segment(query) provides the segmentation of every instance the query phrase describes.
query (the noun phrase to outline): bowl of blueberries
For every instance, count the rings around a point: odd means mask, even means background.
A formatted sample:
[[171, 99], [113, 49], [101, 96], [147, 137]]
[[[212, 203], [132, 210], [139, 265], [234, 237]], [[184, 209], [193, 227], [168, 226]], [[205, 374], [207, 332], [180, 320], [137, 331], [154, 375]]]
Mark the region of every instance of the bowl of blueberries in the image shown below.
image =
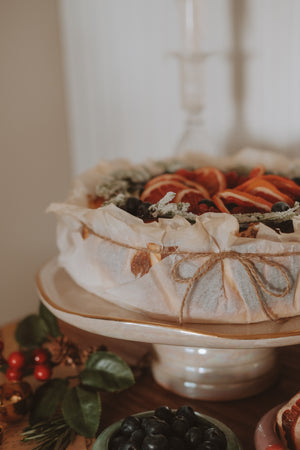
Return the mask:
[[175, 410], [171, 409], [167, 406], [160, 406], [154, 411], [148, 411], [129, 416], [113, 424], [104, 430], [99, 436], [95, 442], [92, 450], [243, 450], [235, 434], [225, 425], [221, 422], [208, 416], [195, 412], [191, 406], [184, 405]]

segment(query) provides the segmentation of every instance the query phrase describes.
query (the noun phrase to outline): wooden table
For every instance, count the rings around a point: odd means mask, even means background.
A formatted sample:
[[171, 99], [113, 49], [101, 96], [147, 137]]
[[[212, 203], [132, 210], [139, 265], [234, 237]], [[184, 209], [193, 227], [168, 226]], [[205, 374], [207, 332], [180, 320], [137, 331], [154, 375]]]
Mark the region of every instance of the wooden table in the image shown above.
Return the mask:
[[[136, 383], [132, 388], [117, 394], [111, 394], [105, 393], [101, 394], [102, 410], [101, 429], [128, 415], [146, 410], [151, 410], [161, 405], [167, 405], [173, 408], [177, 408], [181, 405], [191, 405], [195, 410], [214, 417], [223, 422], [233, 430], [240, 440], [245, 450], [254, 450], [253, 434], [258, 421], [268, 410], [292, 397], [300, 388], [300, 345], [278, 348], [279, 372], [279, 378], [276, 384], [261, 394], [246, 399], [227, 402], [213, 402], [187, 399], [166, 390], [155, 382], [147, 366], [136, 377]], [[113, 339], [83, 332], [61, 322], [61, 328], [64, 334], [71, 338], [74, 342], [88, 346], [92, 344], [102, 344], [125, 359], [129, 364], [136, 365], [138, 361], [143, 360], [143, 356], [149, 354], [150, 346], [146, 344]], [[7, 427], [2, 446], [4, 450], [29, 448], [32, 446], [21, 444], [18, 434], [27, 424], [26, 419], [22, 423]], [[2, 335], [7, 353], [17, 348], [13, 337], [15, 325], [11, 324], [2, 330]], [[92, 447], [92, 443], [80, 438], [69, 448], [81, 450]], [[4, 377], [0, 381], [4, 383]]]

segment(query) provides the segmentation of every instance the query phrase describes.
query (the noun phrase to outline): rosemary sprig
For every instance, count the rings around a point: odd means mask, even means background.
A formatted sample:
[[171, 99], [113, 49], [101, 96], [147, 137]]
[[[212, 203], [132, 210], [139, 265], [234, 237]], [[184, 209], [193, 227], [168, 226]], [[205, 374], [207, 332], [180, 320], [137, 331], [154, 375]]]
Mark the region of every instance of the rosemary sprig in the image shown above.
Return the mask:
[[23, 442], [28, 442], [35, 441], [39, 444], [31, 449], [33, 450], [65, 450], [68, 446], [76, 437], [76, 432], [66, 423], [62, 414], [58, 413], [52, 420], [43, 421], [33, 425], [26, 427], [21, 434]]

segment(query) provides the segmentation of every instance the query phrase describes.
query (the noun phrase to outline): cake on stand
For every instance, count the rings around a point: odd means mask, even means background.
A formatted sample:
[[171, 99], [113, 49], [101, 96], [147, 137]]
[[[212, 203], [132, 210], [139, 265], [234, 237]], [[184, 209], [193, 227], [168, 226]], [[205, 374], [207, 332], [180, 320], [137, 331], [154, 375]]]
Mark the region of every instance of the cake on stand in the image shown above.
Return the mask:
[[[281, 321], [239, 325], [223, 324], [179, 324], [172, 322], [155, 320], [141, 313], [124, 309], [84, 290], [74, 282], [64, 269], [59, 266], [57, 258], [53, 258], [41, 268], [37, 275], [36, 284], [41, 301], [58, 318], [80, 329], [93, 333], [110, 337], [148, 343], [153, 346], [152, 372], [155, 379], [162, 386], [185, 397], [222, 401], [247, 397], [261, 392], [275, 381], [278, 373], [276, 357], [276, 347], [284, 346], [300, 343], [300, 316]], [[181, 52], [176, 54], [179, 62], [181, 78], [181, 94], [182, 106], [187, 114], [186, 128], [174, 152], [178, 154], [188, 150], [197, 150], [207, 153], [212, 152], [212, 143], [206, 132], [203, 121], [203, 59], [206, 55], [201, 51], [200, 0], [178, 0], [183, 36], [183, 47]]]
[[235, 325], [221, 324], [186, 324], [180, 325], [172, 322], [153, 320], [144, 314], [124, 309], [84, 290], [75, 283], [63, 268], [59, 267], [57, 258], [53, 258], [41, 267], [37, 275], [36, 282], [39, 297], [48, 309], [58, 318], [80, 329], [104, 336], [141, 342], [151, 343], [153, 348], [152, 371], [155, 380], [165, 388], [185, 397], [218, 401], [238, 399], [254, 395], [266, 389], [276, 380], [278, 369], [276, 357], [276, 347], [292, 345], [300, 343], [300, 317], [254, 324]]

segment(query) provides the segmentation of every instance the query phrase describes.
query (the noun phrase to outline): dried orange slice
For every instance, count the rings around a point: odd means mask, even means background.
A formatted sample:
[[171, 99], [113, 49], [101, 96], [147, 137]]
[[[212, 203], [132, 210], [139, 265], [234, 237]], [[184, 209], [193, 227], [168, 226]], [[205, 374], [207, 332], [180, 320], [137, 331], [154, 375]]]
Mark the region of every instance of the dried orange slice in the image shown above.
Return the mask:
[[276, 187], [283, 193], [289, 196], [294, 200], [296, 200], [299, 196], [300, 198], [300, 186], [290, 179], [276, 175], [270, 175], [272, 174], [268, 175], [263, 175], [263, 179], [271, 183]]
[[265, 167], [262, 165], [260, 165], [255, 167], [250, 171], [249, 176], [249, 178], [252, 178], [263, 175], [265, 172]]
[[179, 175], [171, 173], [166, 173], [159, 175], [149, 180], [145, 186], [145, 190], [146, 189], [151, 186], [160, 182], [171, 181], [169, 182], [177, 181], [183, 183], [186, 181], [185, 178]]
[[185, 178], [186, 179], [191, 180], [195, 180], [195, 175], [194, 170], [190, 170], [182, 168], [183, 169], [178, 169], [175, 173]]
[[237, 189], [241, 191], [247, 192], [251, 194], [256, 195], [272, 203], [275, 203], [281, 201], [287, 203], [291, 207], [293, 206], [294, 202], [290, 197], [283, 193], [279, 190], [271, 183], [267, 181], [261, 177], [255, 177], [250, 179], [241, 185], [239, 185]]
[[205, 187], [208, 191], [211, 196], [215, 194], [226, 189], [226, 178], [223, 172], [217, 168], [211, 167], [206, 167], [204, 168], [199, 168], [194, 171], [195, 176], [194, 180], [198, 183]]
[[272, 207], [272, 203], [258, 196], [254, 195], [244, 192], [232, 189], [228, 189], [215, 195], [214, 195], [212, 199], [218, 209], [222, 212], [230, 213], [230, 211], [226, 208], [226, 204], [232, 203], [241, 206], [254, 207], [257, 212], [270, 212]]
[[[166, 173], [155, 177], [148, 181], [145, 187], [145, 189], [159, 182], [163, 182], [168, 181], [172, 182], [175, 181], [182, 183], [188, 187], [202, 191], [203, 191], [204, 187], [195, 182], [176, 173]], [[206, 192], [207, 196], [209, 197], [209, 194], [207, 190]]]
[[227, 172], [224, 174], [226, 179], [226, 187], [231, 189], [236, 187], [239, 183], [240, 181], [240, 177], [238, 173], [234, 170], [230, 170], [232, 171]]
[[188, 188], [181, 191], [176, 195], [175, 200], [176, 203], [183, 202], [189, 203], [190, 205], [188, 211], [198, 215], [199, 212], [199, 201], [204, 199], [207, 198], [206, 195], [207, 191], [203, 188], [203, 192], [199, 191], [200, 190]]
[[182, 190], [186, 189], [186, 185], [177, 181], [160, 181], [154, 184], [147, 187], [147, 184], [140, 197], [141, 200], [145, 202], [156, 203], [164, 197], [168, 192], [172, 192], [176, 193], [176, 194]]

